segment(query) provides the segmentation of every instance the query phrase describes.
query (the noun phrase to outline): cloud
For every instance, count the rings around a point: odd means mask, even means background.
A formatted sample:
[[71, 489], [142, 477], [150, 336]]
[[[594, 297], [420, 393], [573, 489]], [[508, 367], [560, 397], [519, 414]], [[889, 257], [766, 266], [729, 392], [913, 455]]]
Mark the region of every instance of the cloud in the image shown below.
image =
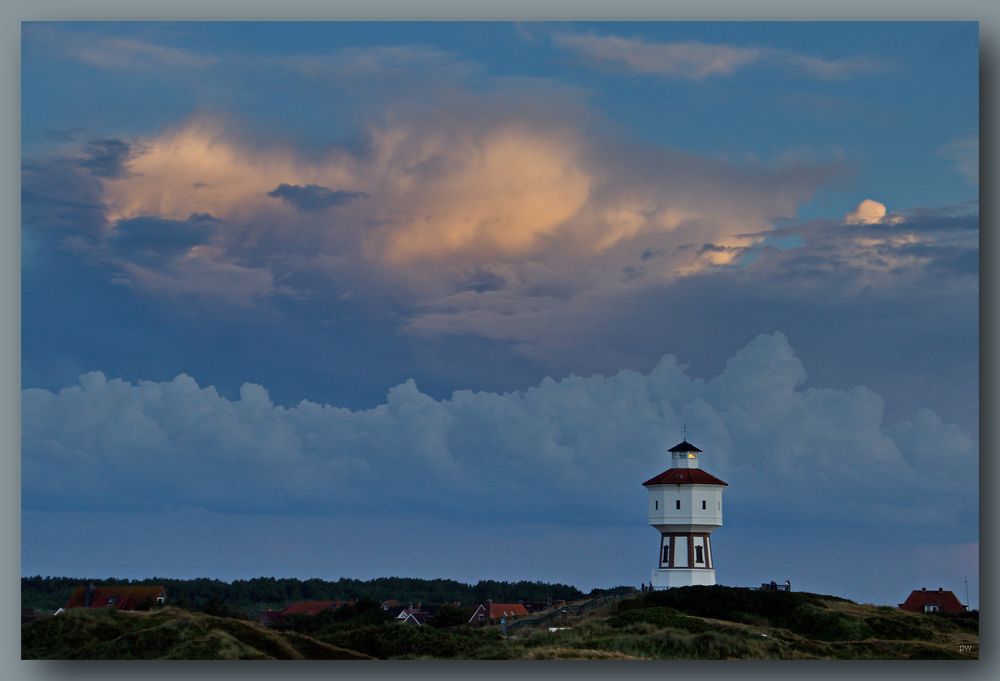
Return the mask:
[[[219, 51], [210, 54], [207, 50], [174, 47], [151, 38], [148, 26], [135, 30], [127, 25], [116, 25], [117, 35], [74, 28], [68, 30], [65, 24], [35, 22], [25, 25], [24, 40], [26, 45], [106, 71], [131, 71], [175, 73], [182, 69], [189, 78], [207, 71], [215, 75], [221, 70], [235, 66], [260, 70], [275, 69], [284, 74], [292, 73], [344, 83], [354, 83], [375, 78], [388, 81], [395, 86], [415, 73], [434, 72], [436, 78], [450, 80], [471, 77], [481, 69], [478, 65], [458, 58], [454, 53], [429, 45], [372, 45], [361, 47], [343, 47], [319, 53], [290, 53], [264, 56], [251, 52]], [[132, 33], [141, 37], [131, 37], [122, 33]]]
[[853, 57], [831, 60], [781, 49], [705, 43], [697, 41], [657, 42], [619, 36], [564, 32], [553, 34], [552, 41], [558, 46], [573, 52], [596, 64], [612, 67], [639, 74], [700, 80], [711, 77], [732, 76], [736, 71], [755, 65], [763, 65], [783, 67], [798, 71], [807, 76], [827, 80], [839, 80], [856, 74], [884, 68], [882, 64], [866, 58]]
[[115, 36], [93, 31], [66, 30], [45, 22], [33, 22], [25, 25], [24, 36], [26, 44], [40, 47], [51, 53], [67, 56], [96, 68], [115, 71], [160, 68], [205, 68], [219, 63], [216, 57], [195, 51], [167, 46], [149, 40]]
[[104, 139], [89, 141], [84, 150], [84, 157], [76, 162], [79, 166], [88, 170], [97, 177], [119, 179], [125, 177], [128, 173], [127, 165], [135, 152], [130, 144], [120, 139]]
[[268, 193], [268, 196], [276, 197], [306, 211], [315, 211], [346, 204], [352, 201], [369, 197], [364, 192], [344, 190], [334, 190], [317, 185], [291, 185], [283, 183]]
[[258, 60], [261, 65], [275, 66], [308, 76], [326, 79], [332, 78], [344, 82], [375, 78], [386, 79], [395, 82], [402, 78], [412, 77], [414, 73], [434, 72], [436, 79], [453, 80], [466, 78], [478, 72], [481, 68], [473, 63], [459, 59], [454, 53], [432, 46], [415, 44], [411, 45], [374, 45], [362, 47], [345, 47], [319, 54], [297, 54], [267, 57]]
[[[925, 296], [934, 290], [977, 298], [978, 292], [977, 268], [966, 266], [978, 258], [978, 203], [927, 209], [915, 209], [903, 214], [889, 213], [883, 204], [867, 198], [842, 221], [820, 220], [786, 226], [769, 234], [771, 240], [796, 239], [792, 248], [769, 247], [751, 250], [746, 267], [749, 272], [767, 277], [795, 277], [804, 291], [814, 286], [829, 288], [829, 276], [836, 276], [839, 289], [853, 291], [875, 286], [882, 296]], [[953, 276], [942, 282], [940, 277], [942, 267], [948, 269]], [[864, 226], [863, 230], [843, 230], [844, 223]], [[974, 275], [971, 281], [963, 275]]]
[[184, 221], [167, 220], [150, 217], [141, 217], [119, 221], [109, 239], [111, 249], [132, 258], [141, 257], [162, 259], [185, 253], [195, 246], [204, 243], [208, 237], [211, 227], [217, 221], [205, 214], [194, 214]]
[[[875, 532], [948, 530], [975, 536], [976, 442], [926, 409], [908, 421], [884, 424], [882, 397], [863, 387], [842, 390], [803, 388], [806, 371], [781, 333], [759, 336], [730, 359], [721, 373], [710, 380], [691, 379], [672, 356], [665, 356], [650, 372], [547, 379], [527, 390], [505, 394], [461, 391], [436, 401], [408, 381], [391, 389], [384, 404], [358, 411], [304, 401], [290, 408], [274, 404], [261, 385], [244, 384], [237, 399], [229, 399], [183, 374], [171, 381], [130, 383], [91, 372], [57, 393], [32, 388], [22, 391], [24, 508], [34, 509], [154, 510], [195, 506], [224, 511], [395, 513], [395, 502], [428, 514], [501, 515], [514, 519], [545, 517], [557, 522], [626, 521], [642, 503], [641, 481], [669, 466], [664, 454], [685, 423], [704, 453], [702, 465], [732, 484], [727, 492], [742, 518], [768, 524], [778, 517], [806, 525], [879, 523]], [[947, 450], [950, 464], [943, 470], [935, 453]]]
[[902, 220], [902, 216], [892, 215], [888, 215], [886, 206], [880, 202], [870, 199], [863, 199], [855, 209], [844, 217], [844, 222], [848, 224], [865, 225], [869, 225], [885, 223], [897, 223]]
[[709, 76], [730, 75], [739, 68], [758, 61], [764, 56], [765, 50], [691, 41], [671, 43], [654, 43], [639, 39], [590, 34], [560, 33], [553, 36], [553, 42], [557, 45], [575, 52], [597, 63], [610, 63], [636, 73], [686, 77], [693, 79], [701, 79]]
[[[430, 117], [416, 115], [369, 127], [366, 143], [358, 149], [335, 148], [307, 157], [280, 143], [254, 146], [233, 135], [222, 121], [203, 118], [140, 140], [129, 155], [129, 174], [100, 178], [108, 225], [139, 218], [183, 221], [196, 212], [218, 216], [210, 241], [221, 256], [250, 267], [269, 267], [277, 278], [328, 270], [329, 276], [349, 276], [365, 289], [365, 282], [383, 282], [398, 292], [403, 286], [422, 303], [443, 300], [460, 291], [470, 274], [494, 263], [507, 269], [526, 291], [576, 290], [616, 283], [638, 252], [655, 251], [664, 254], [643, 268], [648, 278], [682, 276], [732, 262], [740, 250], [757, 241], [743, 234], [768, 229], [773, 219], [790, 216], [820, 185], [847, 172], [843, 161], [784, 160], [768, 163], [706, 159], [669, 149], [639, 149], [622, 139], [586, 136], [584, 125], [531, 108], [500, 114], [486, 101], [477, 100]], [[593, 262], [582, 278], [579, 263]], [[334, 217], [319, 209], [336, 205]]]

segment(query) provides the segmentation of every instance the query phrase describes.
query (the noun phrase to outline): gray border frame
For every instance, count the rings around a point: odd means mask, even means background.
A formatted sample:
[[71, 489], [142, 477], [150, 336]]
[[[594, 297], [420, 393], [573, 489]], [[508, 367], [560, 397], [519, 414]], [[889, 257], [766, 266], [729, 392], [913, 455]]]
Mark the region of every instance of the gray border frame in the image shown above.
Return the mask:
[[[896, 676], [937, 678], [948, 664], [947, 673], [970, 678], [997, 678], [996, 588], [985, 577], [996, 573], [996, 501], [984, 491], [997, 488], [997, 466], [991, 454], [997, 451], [997, 428], [990, 421], [995, 412], [998, 369], [993, 352], [997, 344], [996, 275], [988, 263], [1000, 261], [991, 189], [996, 189], [993, 161], [997, 157], [997, 141], [990, 124], [996, 120], [997, 50], [1000, 49], [1000, 4], [986, 0], [839, 0], [837, 3], [803, 3], [795, 0], [702, 0], [698, 3], [668, 4], [656, 0], [507, 0], [504, 3], [421, 0], [173, 0], [169, 3], [136, 0], [8, 0], [0, 6], [0, 62], [4, 96], [0, 105], [0, 205], [4, 216], [0, 232], [0, 532], [6, 549], [0, 555], [3, 593], [19, 595], [0, 610], [0, 673], [5, 679], [201, 678], [323, 678], [335, 674], [349, 678], [426, 678], [475, 674], [486, 679], [514, 675], [596, 679], [614, 674], [632, 678], [661, 678], [664, 675], [724, 678]], [[20, 626], [13, 600], [20, 604], [20, 22], [26, 20], [976, 20], [980, 22], [980, 456], [981, 661], [968, 663], [593, 663], [389, 662], [363, 666], [342, 662], [334, 667], [327, 664], [20, 662]]]

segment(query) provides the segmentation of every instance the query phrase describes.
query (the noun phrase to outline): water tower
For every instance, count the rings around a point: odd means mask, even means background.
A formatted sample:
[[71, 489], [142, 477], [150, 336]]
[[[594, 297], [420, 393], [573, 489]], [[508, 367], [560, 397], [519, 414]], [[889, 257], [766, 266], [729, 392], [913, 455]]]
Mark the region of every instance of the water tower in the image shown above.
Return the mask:
[[710, 536], [713, 530], [722, 526], [722, 493], [727, 484], [699, 467], [698, 455], [702, 451], [685, 440], [669, 449], [672, 459], [671, 468], [643, 483], [648, 490], [649, 522], [660, 534], [657, 568], [652, 571], [651, 586], [657, 590], [683, 586], [716, 584]]

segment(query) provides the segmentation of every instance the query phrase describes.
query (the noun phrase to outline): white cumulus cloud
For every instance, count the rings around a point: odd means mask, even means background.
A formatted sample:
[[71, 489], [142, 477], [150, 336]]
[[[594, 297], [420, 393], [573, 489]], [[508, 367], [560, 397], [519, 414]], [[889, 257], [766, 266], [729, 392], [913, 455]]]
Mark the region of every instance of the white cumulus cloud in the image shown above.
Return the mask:
[[[669, 466], [664, 454], [686, 423], [691, 439], [704, 449], [703, 466], [728, 481], [739, 513], [768, 524], [776, 511], [805, 523], [869, 523], [883, 517], [890, 526], [907, 525], [911, 517], [936, 527], [975, 527], [976, 442], [926, 409], [904, 423], [884, 424], [882, 397], [863, 386], [847, 390], [803, 388], [806, 371], [781, 333], [760, 336], [730, 359], [722, 373], [709, 380], [690, 378], [672, 355], [665, 356], [648, 374], [625, 370], [613, 375], [548, 379], [523, 391], [504, 394], [460, 390], [440, 401], [420, 391], [412, 380], [390, 389], [385, 404], [358, 411], [304, 401], [290, 408], [274, 404], [263, 387], [247, 383], [233, 400], [183, 374], [170, 381], [129, 383], [92, 372], [59, 392], [31, 388], [22, 392], [24, 508], [125, 510], [201, 507], [224, 511], [364, 513], [499, 514], [513, 518], [544, 517], [563, 522], [628, 519], [642, 501], [641, 482]], [[940, 452], [947, 452], [947, 475], [942, 475]]]

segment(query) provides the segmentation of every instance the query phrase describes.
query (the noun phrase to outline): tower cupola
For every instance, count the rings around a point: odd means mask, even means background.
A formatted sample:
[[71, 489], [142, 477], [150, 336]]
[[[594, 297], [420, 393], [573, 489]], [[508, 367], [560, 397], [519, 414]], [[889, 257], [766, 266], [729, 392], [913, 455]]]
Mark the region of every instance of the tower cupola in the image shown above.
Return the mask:
[[702, 451], [684, 439], [683, 441], [668, 450], [672, 456], [672, 464], [674, 468], [699, 468], [697, 455]]

